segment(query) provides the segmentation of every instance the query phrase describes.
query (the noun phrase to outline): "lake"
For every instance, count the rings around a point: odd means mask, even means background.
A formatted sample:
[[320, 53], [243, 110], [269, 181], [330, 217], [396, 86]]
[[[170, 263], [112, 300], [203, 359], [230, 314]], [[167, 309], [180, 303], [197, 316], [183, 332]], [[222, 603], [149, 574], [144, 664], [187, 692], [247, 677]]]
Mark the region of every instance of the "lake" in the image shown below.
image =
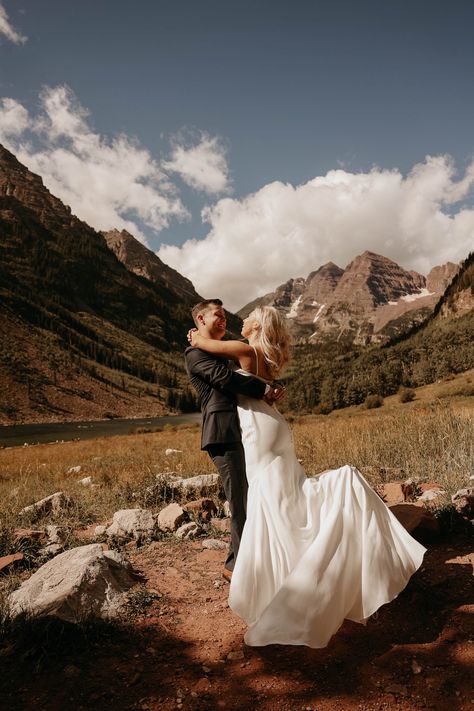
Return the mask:
[[152, 429], [166, 425], [201, 423], [201, 413], [190, 413], [180, 415], [149, 418], [116, 419], [108, 420], [73, 422], [60, 423], [24, 424], [0, 426], [0, 446], [7, 447], [53, 442], [89, 439], [119, 435], [132, 434], [137, 428]]

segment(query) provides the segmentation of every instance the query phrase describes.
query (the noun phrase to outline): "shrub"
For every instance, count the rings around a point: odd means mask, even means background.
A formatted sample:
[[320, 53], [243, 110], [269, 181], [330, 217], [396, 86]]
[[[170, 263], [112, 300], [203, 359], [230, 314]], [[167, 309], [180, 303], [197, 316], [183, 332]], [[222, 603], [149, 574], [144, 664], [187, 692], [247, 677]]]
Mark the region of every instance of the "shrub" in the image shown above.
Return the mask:
[[415, 398], [415, 392], [414, 390], [410, 388], [402, 387], [399, 391], [399, 399], [401, 403], [407, 403], [413, 401]]
[[333, 408], [332, 407], [329, 403], [323, 402], [313, 408], [313, 414], [318, 414], [327, 415], [331, 412]]
[[372, 409], [377, 408], [383, 406], [384, 400], [382, 396], [378, 394], [371, 394], [366, 397], [364, 404], [365, 409]]

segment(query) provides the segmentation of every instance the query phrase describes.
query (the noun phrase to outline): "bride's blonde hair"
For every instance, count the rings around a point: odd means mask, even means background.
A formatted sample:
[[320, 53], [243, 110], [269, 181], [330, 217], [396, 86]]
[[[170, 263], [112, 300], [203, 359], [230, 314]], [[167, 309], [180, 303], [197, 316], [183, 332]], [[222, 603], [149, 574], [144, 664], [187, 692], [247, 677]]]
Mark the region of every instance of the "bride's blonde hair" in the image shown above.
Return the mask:
[[275, 308], [270, 306], [256, 307], [249, 316], [258, 323], [260, 331], [260, 345], [262, 349], [270, 376], [273, 378], [277, 376], [283, 367], [290, 360], [290, 339], [286, 323], [279, 311]]

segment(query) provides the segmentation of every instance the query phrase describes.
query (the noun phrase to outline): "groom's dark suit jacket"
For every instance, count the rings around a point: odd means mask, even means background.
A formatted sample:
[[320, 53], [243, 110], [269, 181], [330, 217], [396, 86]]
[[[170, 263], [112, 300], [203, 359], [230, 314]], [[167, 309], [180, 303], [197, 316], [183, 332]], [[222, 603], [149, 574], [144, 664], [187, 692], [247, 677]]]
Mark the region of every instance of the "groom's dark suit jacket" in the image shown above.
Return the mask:
[[252, 376], [247, 376], [234, 372], [229, 368], [227, 359], [207, 353], [197, 348], [188, 347], [185, 352], [186, 369], [191, 382], [198, 394], [203, 417], [202, 428], [201, 448], [206, 449], [213, 444], [233, 443], [241, 440], [241, 432], [236, 408], [237, 402], [236, 393], [259, 399], [263, 396], [266, 386], [263, 381]]

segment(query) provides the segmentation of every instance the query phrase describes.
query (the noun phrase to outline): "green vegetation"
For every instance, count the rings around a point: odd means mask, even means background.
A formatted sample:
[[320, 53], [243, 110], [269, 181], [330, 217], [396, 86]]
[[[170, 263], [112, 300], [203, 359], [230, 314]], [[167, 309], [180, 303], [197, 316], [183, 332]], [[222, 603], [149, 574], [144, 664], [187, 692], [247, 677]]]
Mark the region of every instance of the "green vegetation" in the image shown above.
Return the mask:
[[474, 367], [474, 310], [458, 318], [444, 318], [440, 316], [430, 321], [426, 326], [403, 341], [392, 345], [348, 352], [318, 348], [308, 345], [296, 347], [293, 362], [288, 372], [288, 395], [285, 406], [294, 411], [313, 411], [315, 407], [323, 407], [327, 410], [346, 407], [364, 402], [368, 395], [377, 394], [383, 397], [396, 393], [400, 387], [414, 388], [443, 379], [450, 375], [463, 372]]

